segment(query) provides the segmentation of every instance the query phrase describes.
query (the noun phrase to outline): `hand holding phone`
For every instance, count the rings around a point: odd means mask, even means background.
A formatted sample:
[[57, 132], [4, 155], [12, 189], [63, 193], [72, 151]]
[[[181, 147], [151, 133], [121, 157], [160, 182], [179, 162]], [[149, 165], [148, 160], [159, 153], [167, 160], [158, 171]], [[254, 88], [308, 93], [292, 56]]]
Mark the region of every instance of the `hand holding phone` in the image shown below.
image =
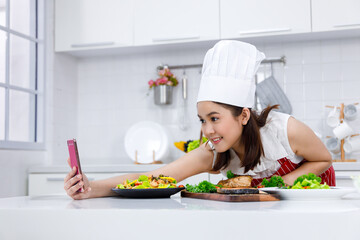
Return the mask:
[[77, 175], [82, 173], [79, 156], [76, 139], [71, 139], [73, 140], [68, 140], [67, 142], [69, 153], [70, 158], [71, 168], [76, 167], [77, 171]]
[[[76, 176], [77, 175], [82, 174], [82, 173], [79, 156], [76, 139], [71, 139], [73, 140], [68, 140], [67, 142], [69, 153], [70, 159], [70, 163], [72, 170], [75, 166], [77, 170]], [[82, 192], [83, 190], [83, 188], [81, 188], [76, 192]]]

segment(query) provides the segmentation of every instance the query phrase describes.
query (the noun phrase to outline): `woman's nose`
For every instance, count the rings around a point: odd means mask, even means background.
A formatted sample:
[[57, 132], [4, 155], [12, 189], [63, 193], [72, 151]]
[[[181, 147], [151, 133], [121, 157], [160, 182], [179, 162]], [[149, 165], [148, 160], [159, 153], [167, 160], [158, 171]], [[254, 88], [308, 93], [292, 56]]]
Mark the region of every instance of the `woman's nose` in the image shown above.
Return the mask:
[[214, 133], [214, 130], [211, 124], [205, 124], [203, 131], [204, 135], [209, 136]]

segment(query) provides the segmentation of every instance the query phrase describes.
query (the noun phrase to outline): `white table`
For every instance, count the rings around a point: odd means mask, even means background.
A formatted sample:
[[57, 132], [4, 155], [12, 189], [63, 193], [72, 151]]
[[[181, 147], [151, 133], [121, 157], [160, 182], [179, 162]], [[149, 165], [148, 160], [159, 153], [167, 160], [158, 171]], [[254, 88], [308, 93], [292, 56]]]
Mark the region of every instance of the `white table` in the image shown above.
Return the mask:
[[179, 194], [167, 199], [129, 199], [112, 197], [75, 201], [66, 196], [57, 195], [5, 198], [0, 199], [0, 239], [140, 239], [144, 240], [161, 239], [260, 239], [339, 239], [344, 240], [353, 239], [360, 240], [360, 194], [352, 193], [340, 200], [304, 201], [288, 201], [233, 203], [184, 198], [180, 198]]

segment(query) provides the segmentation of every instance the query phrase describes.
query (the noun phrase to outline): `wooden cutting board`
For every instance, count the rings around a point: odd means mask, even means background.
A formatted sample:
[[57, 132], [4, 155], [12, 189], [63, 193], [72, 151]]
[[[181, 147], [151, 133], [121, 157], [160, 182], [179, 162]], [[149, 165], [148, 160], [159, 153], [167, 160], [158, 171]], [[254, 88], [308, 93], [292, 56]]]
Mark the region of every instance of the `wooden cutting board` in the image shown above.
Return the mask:
[[281, 197], [277, 194], [270, 194], [260, 191], [260, 193], [258, 194], [230, 194], [208, 193], [194, 193], [185, 190], [181, 191], [181, 197], [184, 197], [202, 199], [219, 201], [232, 202], [248, 202], [269, 201], [279, 201]]

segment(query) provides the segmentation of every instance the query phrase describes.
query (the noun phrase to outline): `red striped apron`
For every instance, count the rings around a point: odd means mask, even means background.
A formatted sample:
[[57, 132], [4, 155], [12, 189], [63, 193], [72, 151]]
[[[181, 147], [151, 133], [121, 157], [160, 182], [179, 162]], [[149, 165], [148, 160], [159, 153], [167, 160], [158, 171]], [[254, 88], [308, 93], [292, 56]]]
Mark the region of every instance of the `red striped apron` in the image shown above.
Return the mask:
[[[282, 176], [287, 174], [293, 171], [299, 167], [302, 163], [306, 161], [307, 160], [304, 160], [298, 164], [295, 164], [285, 157], [286, 158], [279, 159], [278, 162], [280, 163], [280, 167], [277, 172], [272, 175]], [[318, 176], [322, 179], [322, 184], [326, 183], [330, 186], [336, 186], [335, 173], [333, 166], [329, 167], [325, 172]], [[257, 179], [253, 179], [252, 181], [252, 185], [253, 187], [259, 185], [262, 181], [263, 178], [259, 178]], [[267, 177], [270, 178], [271, 176]]]

